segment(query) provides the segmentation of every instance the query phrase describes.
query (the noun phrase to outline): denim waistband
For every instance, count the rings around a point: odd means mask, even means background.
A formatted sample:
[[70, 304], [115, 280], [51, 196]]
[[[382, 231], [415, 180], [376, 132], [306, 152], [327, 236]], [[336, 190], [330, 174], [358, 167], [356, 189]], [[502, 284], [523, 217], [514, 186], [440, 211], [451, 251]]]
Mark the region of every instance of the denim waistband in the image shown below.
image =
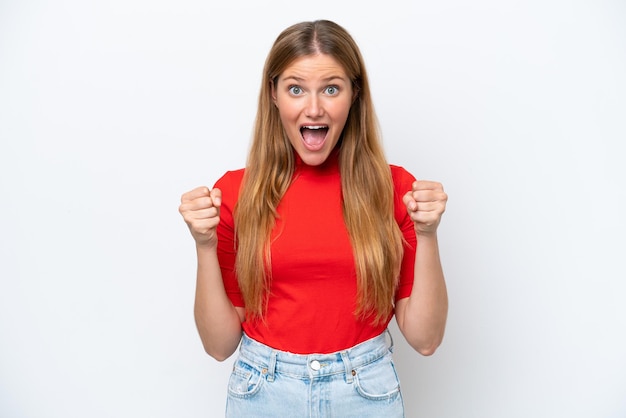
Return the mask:
[[276, 373], [298, 378], [313, 378], [339, 374], [345, 374], [350, 382], [355, 374], [357, 369], [375, 361], [393, 351], [393, 340], [390, 332], [387, 330], [378, 336], [345, 350], [327, 354], [297, 354], [276, 350], [249, 337], [244, 333], [241, 344], [239, 356], [260, 368], [261, 373], [266, 374], [269, 381], [273, 381]]

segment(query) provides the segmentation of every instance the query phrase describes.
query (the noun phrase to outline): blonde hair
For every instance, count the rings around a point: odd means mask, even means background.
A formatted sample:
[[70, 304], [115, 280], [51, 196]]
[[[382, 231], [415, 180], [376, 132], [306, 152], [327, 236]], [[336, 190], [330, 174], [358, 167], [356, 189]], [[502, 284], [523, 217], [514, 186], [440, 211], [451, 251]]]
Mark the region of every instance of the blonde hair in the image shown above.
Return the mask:
[[294, 171], [295, 162], [294, 151], [283, 129], [278, 111], [272, 102], [271, 88], [285, 68], [297, 58], [321, 53], [331, 56], [341, 64], [352, 81], [356, 98], [351, 107], [339, 145], [339, 163], [342, 186], [343, 214], [354, 252], [358, 290], [356, 315], [363, 318], [373, 315], [373, 323], [381, 323], [391, 315], [403, 251], [402, 235], [394, 217], [394, 190], [389, 166], [384, 155], [363, 59], [356, 43], [346, 30], [331, 21], [322, 20], [296, 24], [286, 29], [278, 36], [265, 62], [253, 137], [239, 198], [234, 212], [237, 241], [236, 271], [249, 318], [262, 318], [266, 307], [271, 279], [270, 235], [277, 216], [277, 206], [290, 184]]

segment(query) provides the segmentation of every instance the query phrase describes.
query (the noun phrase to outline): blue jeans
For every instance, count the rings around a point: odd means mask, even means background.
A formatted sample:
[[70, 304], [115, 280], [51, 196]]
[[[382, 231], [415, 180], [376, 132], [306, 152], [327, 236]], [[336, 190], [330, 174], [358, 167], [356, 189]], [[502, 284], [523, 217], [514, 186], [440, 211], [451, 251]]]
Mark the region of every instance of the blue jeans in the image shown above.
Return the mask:
[[226, 417], [242, 418], [255, 417], [290, 418], [353, 417], [399, 418], [404, 417], [404, 407], [398, 378], [392, 359], [393, 340], [387, 331], [380, 335], [346, 350], [330, 354], [299, 355], [275, 350], [244, 335], [228, 386]]

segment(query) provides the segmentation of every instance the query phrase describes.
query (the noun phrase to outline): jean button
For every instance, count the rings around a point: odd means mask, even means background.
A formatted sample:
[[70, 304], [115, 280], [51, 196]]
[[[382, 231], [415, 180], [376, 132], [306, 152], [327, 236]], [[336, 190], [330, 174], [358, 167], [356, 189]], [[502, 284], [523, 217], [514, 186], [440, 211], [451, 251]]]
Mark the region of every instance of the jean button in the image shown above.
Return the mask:
[[315, 360], [312, 360], [310, 364], [311, 369], [315, 371], [319, 371], [321, 367], [321, 365], [319, 361]]

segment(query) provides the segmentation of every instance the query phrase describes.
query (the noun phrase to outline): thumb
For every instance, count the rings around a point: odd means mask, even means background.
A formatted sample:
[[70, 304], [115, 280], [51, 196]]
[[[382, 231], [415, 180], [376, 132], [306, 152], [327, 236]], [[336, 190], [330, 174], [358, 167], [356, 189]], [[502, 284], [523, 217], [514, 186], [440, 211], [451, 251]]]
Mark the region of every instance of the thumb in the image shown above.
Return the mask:
[[222, 193], [220, 189], [219, 188], [215, 188], [211, 190], [210, 195], [211, 198], [214, 206], [216, 207], [220, 207], [221, 205]]
[[413, 196], [413, 192], [409, 190], [403, 197], [403, 201], [405, 205], [409, 211], [415, 211], [417, 208], [417, 204]]

